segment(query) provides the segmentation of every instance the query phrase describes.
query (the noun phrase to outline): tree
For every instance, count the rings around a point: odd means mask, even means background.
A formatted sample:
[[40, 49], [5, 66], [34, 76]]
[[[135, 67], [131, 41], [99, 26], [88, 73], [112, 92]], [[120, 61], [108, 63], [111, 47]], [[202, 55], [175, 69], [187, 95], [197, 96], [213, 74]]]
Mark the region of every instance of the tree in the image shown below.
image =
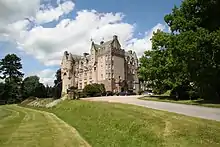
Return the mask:
[[5, 83], [5, 87], [4, 88], [5, 90], [4, 95], [4, 99], [10, 103], [12, 103], [20, 101], [22, 97], [21, 96], [21, 82], [24, 74], [20, 71], [22, 68], [21, 59], [14, 54], [9, 54], [4, 57], [4, 58], [0, 60], [0, 69], [1, 79], [4, 79]]
[[26, 77], [23, 81], [22, 86], [23, 97], [26, 98], [33, 96], [34, 97], [44, 98], [47, 97], [47, 92], [45, 86], [41, 83], [39, 81], [40, 78], [37, 76], [28, 76], [30, 77]]
[[53, 96], [53, 87], [52, 87], [48, 85], [47, 84], [45, 88], [46, 94], [46, 98], [52, 98]]
[[12, 82], [10, 81], [17, 82], [21, 82], [22, 80], [22, 78], [24, 74], [20, 71], [22, 68], [21, 59], [14, 54], [9, 54], [4, 57], [6, 58], [1, 59], [0, 64], [0, 73], [4, 76], [1, 76], [1, 78], [7, 80], [7, 82]]
[[5, 101], [4, 95], [5, 93], [5, 84], [1, 82], [0, 83], [0, 102], [1, 100], [0, 105], [2, 101]]
[[188, 72], [191, 80], [199, 87], [201, 96], [206, 99], [210, 99], [220, 101], [219, 95], [220, 89], [220, 26], [220, 20], [218, 19], [220, 16], [220, 1], [218, 0], [203, 1], [193, 0], [185, 0], [179, 8], [174, 8], [172, 13], [166, 16], [165, 15], [165, 20], [170, 27], [172, 32], [172, 35], [175, 36], [176, 43], [175, 50], [173, 56], [177, 61], [180, 60], [185, 63]]
[[152, 51], [147, 51], [140, 61], [141, 62], [140, 75], [149, 82], [154, 89], [164, 90], [162, 89], [176, 89], [180, 90], [190, 88], [193, 83], [193, 88], [196, 87], [199, 92], [201, 97], [208, 100], [220, 101], [219, 96], [220, 92], [220, 23], [219, 16], [220, 18], [220, 1], [218, 0], [203, 1], [193, 0], [184, 0], [179, 8], [175, 6], [171, 13], [165, 16], [165, 21], [171, 30], [171, 33], [167, 33], [159, 31], [155, 32], [152, 41]]
[[54, 85], [53, 90], [54, 88], [53, 92], [54, 90], [53, 94], [54, 98], [60, 98], [62, 94], [62, 84], [61, 73], [61, 69], [58, 69], [56, 72], [56, 76], [55, 74], [56, 79], [54, 81]]

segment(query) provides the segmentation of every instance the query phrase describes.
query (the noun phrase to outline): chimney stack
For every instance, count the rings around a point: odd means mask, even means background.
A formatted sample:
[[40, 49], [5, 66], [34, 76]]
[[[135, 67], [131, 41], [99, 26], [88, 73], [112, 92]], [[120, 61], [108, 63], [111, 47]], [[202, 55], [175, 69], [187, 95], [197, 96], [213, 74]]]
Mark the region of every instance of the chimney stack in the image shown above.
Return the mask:
[[113, 37], [113, 40], [117, 40], [118, 38], [117, 34], [116, 36], [115, 34]]

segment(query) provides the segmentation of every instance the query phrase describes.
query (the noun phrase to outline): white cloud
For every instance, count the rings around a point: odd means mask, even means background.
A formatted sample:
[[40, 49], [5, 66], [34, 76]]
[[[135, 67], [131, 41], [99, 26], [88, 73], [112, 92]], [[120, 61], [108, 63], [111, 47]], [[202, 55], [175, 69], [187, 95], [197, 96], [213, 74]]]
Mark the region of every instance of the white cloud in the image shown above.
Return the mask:
[[40, 78], [40, 82], [44, 84], [46, 87], [46, 85], [53, 86], [54, 86], [54, 83], [56, 72], [57, 71], [50, 68], [46, 68], [46, 69], [39, 71], [35, 72], [25, 73], [25, 77], [24, 78], [31, 76], [38, 76]]
[[127, 41], [132, 38], [134, 30], [134, 26], [127, 23], [123, 23], [123, 14], [119, 13], [99, 13], [94, 10], [90, 11], [84, 10], [78, 12], [76, 18], [73, 20], [68, 19], [64, 19], [58, 24], [53, 28], [44, 28], [41, 26], [36, 27], [26, 33], [25, 37], [19, 41], [21, 45], [26, 52], [33, 55], [38, 59], [47, 65], [59, 65], [61, 57], [66, 49], [67, 50], [75, 54], [81, 54], [84, 52], [88, 52], [90, 48], [90, 41], [91, 37], [96, 41], [100, 41], [104, 36], [105, 40], [111, 39], [114, 34], [118, 35], [123, 45]]
[[37, 73], [37, 76], [40, 77], [40, 82], [45, 84], [46, 85], [53, 86], [54, 85], [55, 75], [56, 71], [55, 71], [51, 69], [45, 69]]
[[44, 84], [45, 85], [53, 86], [54, 84], [55, 77], [56, 71], [49, 68], [45, 69], [44, 70], [33, 73], [34, 72], [25, 74], [25, 78], [31, 76], [35, 76], [35, 75], [39, 77], [40, 78], [40, 82]]
[[50, 22], [54, 20], [58, 20], [60, 16], [65, 15], [63, 14], [67, 14], [73, 10], [75, 5], [72, 1], [66, 1], [63, 3], [58, 5], [58, 7], [54, 8], [50, 8], [45, 10], [41, 10], [37, 12], [36, 17], [36, 23], [40, 24], [45, 23], [46, 23]]
[[145, 32], [145, 37], [141, 39], [134, 38], [129, 41], [127, 47], [127, 48], [132, 49], [136, 51], [137, 56], [139, 56], [139, 57], [143, 55], [144, 51], [149, 50], [153, 49], [152, 48], [152, 44], [150, 39], [153, 37], [153, 32], [155, 32], [159, 29], [163, 31], [164, 30], [166, 29], [165, 25], [163, 25], [159, 23], [157, 25], [152, 28], [152, 29], [147, 32]]
[[[150, 39], [152, 36], [154, 31], [158, 29], [164, 30], [165, 26], [161, 24], [158, 24], [150, 30], [146, 32], [144, 38], [134, 38], [135, 24], [131, 24], [123, 22], [124, 15], [121, 13], [99, 13], [94, 10], [86, 10], [78, 11], [76, 17], [73, 19], [64, 19], [59, 22], [55, 27], [51, 28], [44, 28], [38, 24], [49, 22], [54, 20], [58, 20], [59, 17], [70, 12], [74, 9], [74, 3], [69, 0], [57, 0], [58, 6], [54, 8], [52, 6], [45, 9], [36, 11], [36, 9], [40, 7], [39, 0], [34, 0], [35, 2], [29, 2], [31, 8], [21, 5], [17, 5], [20, 7], [19, 10], [25, 10], [18, 15], [21, 17], [14, 17], [17, 19], [11, 19], [14, 21], [6, 21], [6, 17], [8, 14], [5, 12], [6, 16], [0, 15], [0, 20], [4, 20], [6, 27], [2, 29], [4, 32], [3, 37], [11, 41], [16, 42], [18, 48], [38, 59], [46, 65], [59, 65], [61, 61], [60, 61], [64, 51], [67, 50], [75, 54], [81, 54], [84, 52], [88, 52], [90, 48], [91, 42], [90, 43], [91, 37], [95, 42], [100, 42], [103, 37], [105, 41], [112, 39], [112, 36], [116, 34], [118, 36], [123, 48], [127, 49], [131, 49], [135, 50], [138, 56], [141, 56], [145, 50], [151, 49], [151, 43]], [[28, 29], [32, 23], [28, 20], [23, 20], [27, 16], [36, 22], [38, 25], [29, 30]], [[13, 16], [14, 12], [12, 10], [13, 7], [8, 5], [7, 13], [8, 12], [9, 16]], [[44, 82], [51, 81], [44, 77]], [[0, 4], [4, 4], [3, 3], [3, 0], [0, 0]], [[0, 9], [0, 13], [4, 11]], [[5, 4], [7, 0], [4, 0]], [[1, 27], [0, 29], [0, 35], [1, 33]]]
[[18, 21], [23, 20], [26, 18], [35, 17], [36, 12], [39, 8], [40, 2], [40, 0], [0, 0], [0, 33], [5, 33], [5, 30], [8, 24]]

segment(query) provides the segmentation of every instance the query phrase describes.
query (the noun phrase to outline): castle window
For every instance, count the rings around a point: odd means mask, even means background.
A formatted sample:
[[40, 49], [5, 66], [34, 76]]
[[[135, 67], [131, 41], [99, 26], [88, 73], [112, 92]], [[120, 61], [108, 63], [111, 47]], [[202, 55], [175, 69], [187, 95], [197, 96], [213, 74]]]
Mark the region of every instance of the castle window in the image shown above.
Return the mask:
[[96, 67], [94, 67], [94, 70], [96, 70]]
[[82, 83], [79, 84], [79, 89], [82, 89]]
[[64, 73], [64, 77], [65, 76], [68, 74]]

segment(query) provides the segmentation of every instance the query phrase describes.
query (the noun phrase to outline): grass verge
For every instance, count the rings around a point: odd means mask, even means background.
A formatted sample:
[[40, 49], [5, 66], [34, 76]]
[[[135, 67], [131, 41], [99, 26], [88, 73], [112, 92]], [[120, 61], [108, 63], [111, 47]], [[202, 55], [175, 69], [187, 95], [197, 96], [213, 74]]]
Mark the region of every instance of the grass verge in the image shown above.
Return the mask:
[[130, 105], [113, 103], [80, 101], [65, 101], [55, 107], [49, 109], [43, 108], [37, 108], [39, 109], [51, 112], [55, 114], [60, 118], [75, 128], [90, 145], [96, 147], [121, 146], [132, 147], [137, 146], [158, 147], [171, 147], [175, 146], [186, 147], [219, 147], [220, 143], [220, 122], [196, 118], [163, 111], [156, 110]]
[[142, 97], [138, 99], [143, 100], [154, 101], [165, 102], [176, 103], [180, 104], [195, 105], [206, 107], [219, 108], [220, 108], [220, 104], [216, 104], [204, 102], [203, 100], [178, 100], [178, 101], [170, 99], [169, 97], [165, 96], [155, 96], [149, 97], [151, 96], [145, 96], [147, 97]]

